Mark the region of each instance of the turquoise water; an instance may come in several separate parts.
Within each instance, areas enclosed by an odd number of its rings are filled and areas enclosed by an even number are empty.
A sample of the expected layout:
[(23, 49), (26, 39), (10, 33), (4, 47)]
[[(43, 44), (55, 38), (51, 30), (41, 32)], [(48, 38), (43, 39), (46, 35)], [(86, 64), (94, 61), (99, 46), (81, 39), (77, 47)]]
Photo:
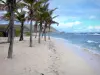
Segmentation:
[(59, 38), (62, 38), (69, 41), (69, 42), (78, 46), (80, 46), (86, 48), (87, 48), (93, 52), (93, 53), (100, 54), (100, 34), (91, 33), (93, 34), (89, 33), (82, 34), (76, 33), (61, 33), (63, 34), (57, 33), (51, 33), (51, 36)]

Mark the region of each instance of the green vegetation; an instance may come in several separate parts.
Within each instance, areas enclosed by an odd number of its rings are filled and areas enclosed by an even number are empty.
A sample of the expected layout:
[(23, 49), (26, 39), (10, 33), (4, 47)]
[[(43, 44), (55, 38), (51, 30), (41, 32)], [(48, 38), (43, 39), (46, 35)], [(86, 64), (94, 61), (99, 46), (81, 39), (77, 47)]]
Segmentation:
[(20, 36), (20, 28), (15, 28), (15, 36)]
[(3, 35), (1, 31), (0, 33), (0, 37), (3, 37)]
[(30, 32), (25, 32), (26, 37), (27, 36), (30, 36)]
[[(20, 26), (16, 25), (15, 28), (15, 36), (20, 36)], [(6, 30), (8, 25), (0, 25), (0, 30), (5, 31)], [(4, 36), (2, 32), (0, 32), (0, 36), (3, 37)]]

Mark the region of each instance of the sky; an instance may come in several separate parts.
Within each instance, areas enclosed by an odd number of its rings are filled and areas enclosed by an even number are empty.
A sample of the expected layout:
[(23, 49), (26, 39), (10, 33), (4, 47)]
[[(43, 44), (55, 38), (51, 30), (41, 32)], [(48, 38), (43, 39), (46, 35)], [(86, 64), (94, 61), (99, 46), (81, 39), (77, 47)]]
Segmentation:
[[(100, 18), (100, 0), (49, 0), (50, 2), (50, 7), (49, 7), (50, 9), (55, 8), (57, 7), (58, 9), (54, 12), (53, 16), (59, 15), (58, 17), (53, 20), (57, 21), (59, 24), (59, 26), (55, 25), (51, 25), (54, 27), (58, 30), (60, 31), (71, 32), (100, 32), (100, 20), (99, 22)], [(1, 12), (0, 12), (1, 15), (3, 13)]]
[(72, 32), (99, 32), (100, 30), (100, 20), (99, 22), (100, 18), (100, 0), (50, 0), (50, 9), (58, 7), (56, 8), (59, 8), (55, 11), (53, 16), (55, 15), (59, 15), (58, 17), (53, 20), (57, 21), (59, 24), (59, 26), (53, 25), (53, 27), (56, 27), (59, 31)]

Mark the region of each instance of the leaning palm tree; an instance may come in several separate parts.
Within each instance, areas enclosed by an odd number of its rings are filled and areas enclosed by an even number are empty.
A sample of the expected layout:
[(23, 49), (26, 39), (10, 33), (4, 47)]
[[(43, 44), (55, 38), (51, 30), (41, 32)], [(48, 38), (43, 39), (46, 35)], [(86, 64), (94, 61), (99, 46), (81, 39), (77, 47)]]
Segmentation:
[[(9, 29), (10, 36), (9, 37), (10, 39), (9, 44), (10, 42), (9, 46), (8, 53), (8, 58), (12, 58), (13, 48), (14, 34), (14, 12), (16, 5), (16, 0), (6, 0), (6, 1), (5, 5), (6, 4), (8, 8), (8, 11), (10, 14)], [(3, 1), (2, 1), (3, 3), (5, 2)]]
[[(8, 29), (10, 31), (7, 33), (11, 35), (8, 36), (10, 45), (9, 46), (8, 54), (8, 58), (12, 58), (13, 48), (14, 34), (14, 15), (16, 7), (16, 0), (6, 0), (6, 3), (4, 4), (6, 4), (8, 8), (7, 12), (9, 12), (5, 15), (10, 19)], [(21, 0), (18, 0), (17, 4), (19, 1)], [(3, 1), (2, 1), (3, 3), (5, 2)]]

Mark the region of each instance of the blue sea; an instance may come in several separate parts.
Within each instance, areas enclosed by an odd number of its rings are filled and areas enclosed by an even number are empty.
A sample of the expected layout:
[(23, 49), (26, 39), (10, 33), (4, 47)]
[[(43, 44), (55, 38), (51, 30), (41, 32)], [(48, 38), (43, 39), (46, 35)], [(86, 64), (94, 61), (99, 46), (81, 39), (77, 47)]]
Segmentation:
[(62, 38), (66, 40), (71, 43), (84, 48), (87, 49), (95, 54), (100, 54), (100, 33), (51, 33), (51, 36), (54, 37), (58, 38)]

